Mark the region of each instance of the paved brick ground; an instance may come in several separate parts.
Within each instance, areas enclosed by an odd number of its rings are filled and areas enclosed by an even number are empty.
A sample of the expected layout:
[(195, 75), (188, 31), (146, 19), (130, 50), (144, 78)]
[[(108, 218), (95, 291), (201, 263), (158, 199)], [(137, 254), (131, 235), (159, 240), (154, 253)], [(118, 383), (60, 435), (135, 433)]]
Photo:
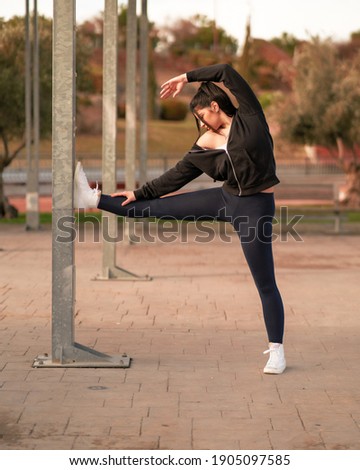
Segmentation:
[(274, 245), (278, 281), (286, 308), (286, 351), (289, 367), (282, 376), (263, 375), (262, 370), (266, 359), (261, 352), (268, 347), (258, 298), (236, 237), (226, 244), (218, 236), (210, 243), (197, 243), (193, 232), (185, 244), (178, 239), (172, 243), (157, 242), (118, 246), (118, 263), (129, 271), (154, 276), (151, 282), (92, 281), (101, 267), (101, 243), (93, 243), (91, 231), (87, 232), (85, 242), (76, 244), (77, 288), (76, 317), (76, 341), (109, 354), (128, 353), (133, 359), (130, 369), (32, 369), (32, 362), (36, 355), (51, 351), (51, 234), (48, 227), (37, 233), (25, 232), (22, 227), (0, 225), (0, 449), (360, 449), (360, 323), (358, 297), (360, 266), (360, 237), (303, 235), (303, 242), (277, 240)]

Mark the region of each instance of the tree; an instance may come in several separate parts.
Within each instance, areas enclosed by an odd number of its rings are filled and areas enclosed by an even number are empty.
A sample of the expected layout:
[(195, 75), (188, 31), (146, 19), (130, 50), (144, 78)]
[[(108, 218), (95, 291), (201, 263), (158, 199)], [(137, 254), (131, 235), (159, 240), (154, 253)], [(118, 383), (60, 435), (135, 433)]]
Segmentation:
[[(14, 17), (8, 21), (0, 20), (0, 140), (0, 217), (8, 214), (9, 207), (6, 202), (3, 185), (3, 171), (8, 166), (25, 146), (24, 134), (25, 122), (25, 112), (24, 108), (25, 96), (25, 63), (24, 59), (25, 41), (25, 33), (24, 18)], [(40, 56), (42, 65), (39, 78), (41, 98), (40, 110), (41, 122), (41, 134), (49, 133), (51, 126), (51, 23), (40, 16), (39, 21)]]
[(293, 63), (293, 93), (287, 101), (282, 112), (283, 134), (292, 141), (306, 145), (324, 144), (328, 144), (327, 140), (328, 136), (323, 121), (324, 114), (329, 105), (333, 102), (334, 98), (333, 86), (339, 79), (338, 75), (336, 51), (331, 42), (325, 42), (321, 44), (317, 39), (313, 43), (305, 45), (295, 56)]
[(351, 32), (350, 38), (351, 36), (351, 40), (352, 42), (359, 41), (360, 41), (360, 30), (359, 30), (357, 31), (356, 31), (352, 33)]
[[(81, 44), (86, 44), (96, 51), (92, 58), (92, 66), (93, 70), (88, 74), (88, 80), (91, 80), (97, 84), (94, 91), (96, 93), (101, 93), (102, 89), (102, 66), (101, 61), (102, 57), (103, 37), (104, 25), (103, 14), (83, 23), (78, 28), (78, 32), (81, 37)], [(154, 67), (154, 51), (158, 42), (158, 32), (154, 23), (149, 21), (148, 26), (148, 36), (149, 40), (148, 53), (148, 109), (149, 117), (155, 117), (155, 98), (157, 91), (157, 85)], [(128, 9), (127, 5), (120, 5), (118, 15), (118, 41), (120, 70), (123, 71), (125, 65), (126, 55), (127, 15)], [(120, 87), (122, 90), (119, 94), (118, 101), (119, 116), (124, 116), (125, 112), (125, 106), (124, 102), (125, 98), (123, 93), (125, 86), (121, 81), (124, 75), (121, 72), (121, 78), (119, 73)], [(137, 18), (137, 50), (140, 46), (140, 15)]]
[[(281, 111), (280, 119), (283, 135), (291, 141), (307, 145), (322, 145), (326, 147), (337, 156), (339, 162), (347, 176), (347, 185), (343, 202), (353, 206), (360, 207), (360, 86), (360, 53), (350, 60), (341, 60), (333, 43), (315, 38), (294, 55), (294, 70), (293, 93), (286, 101)], [(345, 156), (345, 149), (350, 149), (351, 158)]]
[(251, 32), (251, 22), (249, 17), (247, 21), (245, 39), (243, 47), (241, 56), (239, 60), (239, 71), (244, 78), (249, 81), (252, 77), (252, 73), (251, 46), (252, 41)]
[(168, 50), (169, 53), (178, 57), (189, 55), (206, 57), (210, 53), (210, 61), (214, 62), (218, 61), (219, 57), (230, 56), (236, 53), (238, 46), (237, 40), (231, 36), (227, 34), (223, 28), (217, 26), (214, 20), (209, 19), (203, 15), (196, 15), (188, 19), (180, 19), (160, 32), (164, 39), (161, 47)]
[[(16, 157), (25, 146), (24, 132), (25, 126), (25, 22), (23, 17), (14, 17), (7, 21), (0, 19), (0, 217), (9, 216), (9, 208), (4, 194), (3, 171)], [(40, 61), (39, 74), (40, 96), (40, 136), (45, 137), (51, 133), (52, 114), (52, 21), (40, 15), (38, 19), (39, 31), (39, 49)], [(87, 58), (90, 53), (89, 47), (79, 35), (77, 43), (77, 84), (78, 90), (87, 91), (92, 87), (87, 78), (89, 74), (87, 72), (88, 63)]]
[[(154, 63), (154, 51), (159, 41), (157, 28), (153, 22), (149, 21), (148, 26), (149, 41), (148, 42), (148, 117), (156, 117), (156, 100), (157, 86)], [(121, 5), (118, 16), (119, 36), (119, 47), (125, 50), (126, 46), (127, 16), (128, 6), (126, 5)], [(137, 17), (137, 49), (140, 49), (140, 17)]]
[(293, 56), (297, 46), (299, 45), (300, 41), (294, 36), (293, 35), (286, 32), (283, 32), (281, 36), (271, 39), (271, 43), (272, 43), (283, 50), (288, 54), (292, 56)]
[(273, 90), (286, 87), (286, 82), (280, 79), (280, 72), (285, 65), (291, 61), (291, 57), (285, 47), (280, 47), (273, 41), (269, 42), (265, 40), (257, 38), (253, 38), (251, 32), (251, 18), (249, 17), (246, 27), (246, 32), (241, 55), (238, 60), (238, 69), (241, 74), (252, 86), (262, 90)]
[[(347, 175), (347, 182), (345, 190), (345, 197), (343, 203), (360, 208), (360, 50), (353, 60), (349, 63), (342, 64), (339, 68), (339, 74), (341, 78), (333, 87), (336, 98), (329, 106), (326, 111), (324, 117), (325, 126), (327, 127), (330, 141), (335, 141), (339, 160)], [(345, 149), (349, 149), (350, 153), (350, 158), (346, 156)]]

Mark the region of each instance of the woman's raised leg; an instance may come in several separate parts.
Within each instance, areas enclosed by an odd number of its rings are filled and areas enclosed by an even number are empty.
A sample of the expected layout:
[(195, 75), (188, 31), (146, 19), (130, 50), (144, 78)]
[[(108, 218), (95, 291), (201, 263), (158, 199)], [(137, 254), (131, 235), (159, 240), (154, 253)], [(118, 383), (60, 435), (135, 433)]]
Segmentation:
[(222, 190), (219, 188), (208, 189), (185, 193), (149, 200), (143, 200), (131, 202), (124, 206), (120, 205), (127, 199), (121, 196), (116, 197), (112, 197), (108, 195), (101, 195), (98, 208), (115, 214), (121, 216), (133, 218), (140, 218), (153, 217), (166, 219), (167, 218), (182, 220), (205, 220), (209, 219), (216, 220), (220, 220), (224, 211), (225, 202), (222, 196)]

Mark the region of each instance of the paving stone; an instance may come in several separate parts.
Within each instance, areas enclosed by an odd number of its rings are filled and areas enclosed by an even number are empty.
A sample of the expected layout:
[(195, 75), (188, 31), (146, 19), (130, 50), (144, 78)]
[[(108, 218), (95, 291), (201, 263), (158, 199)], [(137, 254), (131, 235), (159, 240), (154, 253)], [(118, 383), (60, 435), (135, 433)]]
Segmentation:
[(29, 392), (25, 391), (17, 390), (18, 391), (10, 390), (4, 390), (4, 388), (3, 388), (1, 389), (0, 390), (0, 402), (2, 406), (6, 406), (10, 407), (23, 404)]
[(31, 434), (31, 438), (33, 438), (41, 441), (42, 440), (50, 436), (63, 436), (67, 427), (67, 423), (60, 423), (56, 422), (48, 423), (44, 423), (38, 422), (40, 423), (36, 423), (32, 430)]
[(133, 405), (139, 407), (151, 407), (155, 408), (162, 407), (167, 407), (177, 409), (179, 401), (179, 394), (170, 392), (163, 393), (151, 394), (139, 392), (133, 395)]
[(41, 438), (33, 438), (34, 444), (34, 449), (39, 450), (67, 450), (73, 448), (75, 438), (71, 436), (65, 436), (61, 435), (53, 436), (45, 436)]
[(98, 423), (93, 423), (90, 427), (83, 424), (79, 425), (75, 425), (70, 423), (68, 424), (64, 433), (67, 436), (101, 436), (105, 437), (110, 435), (111, 425), (102, 425)]
[(26, 397), (24, 402), (25, 406), (32, 406), (37, 405), (41, 406), (45, 404), (44, 403), (56, 406), (62, 405), (68, 392), (65, 390), (54, 390), (40, 391), (34, 390), (36, 391), (29, 391)]
[(222, 440), (217, 437), (215, 439), (210, 437), (206, 439), (200, 439), (194, 438), (192, 445), (193, 449), (200, 450), (231, 450), (240, 449), (240, 442), (235, 439), (228, 439)]
[(209, 438), (209, 429), (213, 430), (212, 436), (213, 442), (213, 448), (217, 448), (215, 444), (219, 441), (221, 442), (238, 440), (241, 442), (243, 436), (248, 438), (250, 434), (255, 432), (258, 437), (267, 432), (271, 427), (270, 420), (254, 421), (248, 418), (241, 418), (227, 417), (222, 419), (210, 418), (194, 418), (193, 427), (193, 436), (194, 442), (197, 440), (204, 440)]
[(25, 406), (22, 411), (19, 417), (17, 422), (25, 424), (44, 424), (51, 423), (55, 422), (59, 424), (66, 424), (71, 416), (71, 409), (68, 409), (61, 406), (54, 406), (53, 400), (49, 400), (41, 403), (40, 404)]
[(343, 430), (340, 434), (339, 431), (322, 431), (321, 435), (325, 443), (325, 448), (328, 450), (360, 450), (360, 437), (359, 432), (353, 432), (353, 430)]
[(301, 411), (299, 414), (306, 430), (309, 431), (316, 431), (320, 432), (327, 431), (333, 432), (338, 431), (339, 433), (343, 432), (352, 432), (359, 435), (359, 440), (360, 438), (359, 429), (351, 415), (339, 410), (330, 412), (326, 409), (323, 408), (310, 414)]
[(192, 449), (192, 443), (191, 438), (187, 439), (183, 436), (174, 438), (169, 438), (166, 436), (160, 436), (159, 441), (159, 449), (162, 450), (185, 450)]
[(324, 441), (320, 433), (313, 432), (313, 433), (308, 432), (304, 431), (293, 430), (288, 428), (286, 432), (282, 431), (270, 430), (269, 433), (269, 438), (273, 449), (281, 449), (304, 450), (322, 450), (326, 448)]
[(0, 450), (19, 450), (19, 446), (21, 446), (21, 450), (34, 450), (36, 447), (37, 441), (34, 439), (26, 437), (16, 436), (15, 435), (14, 439), (3, 439), (0, 443)]
[(86, 436), (78, 435), (74, 440), (71, 449), (76, 450), (102, 449), (103, 450), (109, 449), (124, 450), (144, 450), (159, 449), (159, 440), (158, 436), (154, 436), (153, 439), (143, 439), (136, 437), (118, 437)]
[(110, 436), (119, 437), (139, 437), (141, 433), (143, 418), (137, 417), (127, 416), (129, 417), (124, 418), (122, 422), (117, 422), (112, 425), (110, 431)]

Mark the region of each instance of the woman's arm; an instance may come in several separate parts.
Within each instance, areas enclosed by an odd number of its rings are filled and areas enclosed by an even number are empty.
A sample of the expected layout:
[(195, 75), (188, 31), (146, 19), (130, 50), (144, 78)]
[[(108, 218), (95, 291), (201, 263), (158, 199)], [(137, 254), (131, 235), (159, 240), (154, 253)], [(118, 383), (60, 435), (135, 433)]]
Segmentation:
[(154, 179), (151, 181), (146, 183), (141, 187), (134, 191), (122, 191), (111, 194), (112, 197), (123, 196), (127, 199), (121, 204), (124, 206), (136, 200), (144, 200), (154, 199), (173, 192), (179, 189), (203, 173), (203, 172), (192, 164), (185, 156), (182, 160), (178, 162), (175, 166), (167, 171), (159, 177)]
[(261, 106), (253, 91), (244, 78), (228, 64), (217, 64), (196, 69), (186, 73), (188, 83), (189, 82), (204, 81), (223, 82), (226, 87), (230, 90), (239, 102), (239, 112), (245, 114), (250, 114), (256, 112), (262, 111)]
[(171, 193), (179, 189), (194, 179), (202, 174), (202, 170), (194, 166), (185, 156), (182, 160), (178, 162), (175, 166), (167, 171), (159, 177), (154, 179), (151, 181), (146, 183), (140, 188), (134, 191), (134, 195), (137, 200), (152, 199)]
[(218, 82), (223, 82), (226, 87), (231, 91), (238, 101), (240, 107), (238, 112), (245, 114), (249, 114), (256, 113), (260, 111), (262, 112), (262, 108), (256, 96), (250, 86), (242, 76), (228, 64), (218, 64), (199, 68), (177, 76), (167, 81), (161, 85), (160, 97), (164, 99), (171, 96), (176, 97), (182, 90), (187, 82), (193, 82), (209, 81)]

